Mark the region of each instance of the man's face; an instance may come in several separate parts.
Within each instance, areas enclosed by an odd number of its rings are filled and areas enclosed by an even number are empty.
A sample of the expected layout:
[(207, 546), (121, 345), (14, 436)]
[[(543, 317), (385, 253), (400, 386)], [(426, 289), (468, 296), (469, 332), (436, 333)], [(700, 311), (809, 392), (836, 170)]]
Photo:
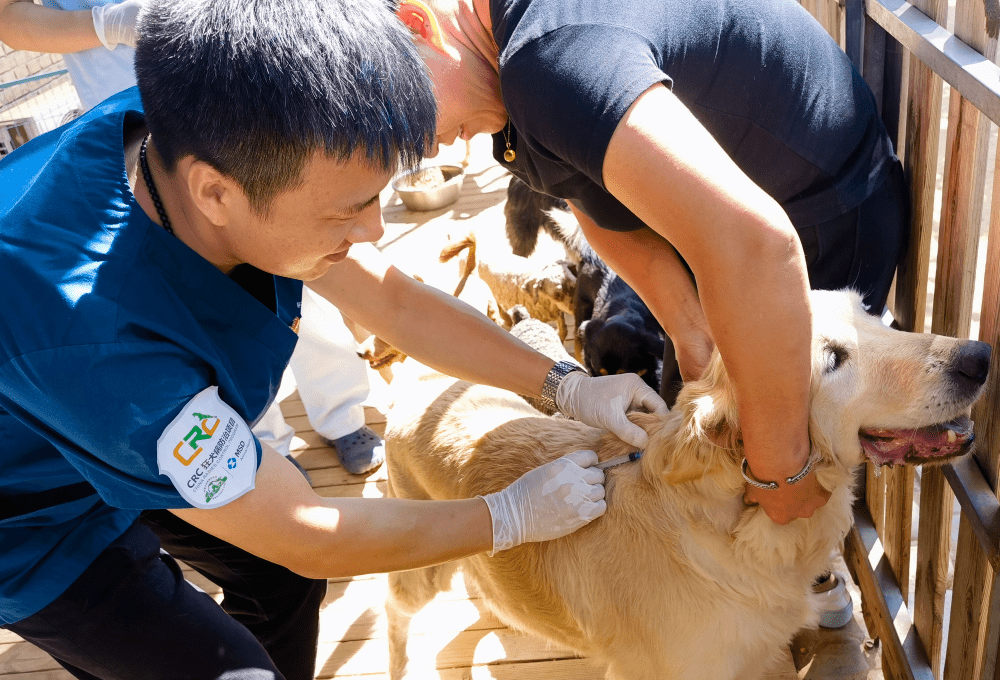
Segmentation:
[(379, 194), (392, 177), (391, 172), (373, 168), (364, 158), (338, 162), (317, 151), (305, 165), (302, 185), (278, 194), (272, 201), (268, 214), (263, 216), (252, 211), (247, 203), (239, 208), (241, 215), (226, 232), (229, 248), (237, 261), (249, 263), (261, 270), (281, 276), (307, 281), (316, 279), (327, 271), (332, 265), (345, 259), (351, 244), (376, 241), (384, 234)]

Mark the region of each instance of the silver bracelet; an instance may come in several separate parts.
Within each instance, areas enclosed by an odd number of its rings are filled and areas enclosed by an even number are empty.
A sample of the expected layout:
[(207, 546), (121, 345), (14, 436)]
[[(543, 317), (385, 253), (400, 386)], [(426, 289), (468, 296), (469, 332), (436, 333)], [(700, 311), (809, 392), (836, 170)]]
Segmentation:
[[(779, 487), (778, 483), (772, 481), (768, 482), (763, 482), (754, 478), (750, 475), (747, 458), (743, 457), (741, 465), (741, 473), (747, 483), (757, 488), (768, 490), (777, 490)], [(793, 485), (803, 479), (810, 473), (813, 463), (813, 459), (811, 454), (802, 470), (792, 477), (785, 478), (785, 482), (789, 485)]]
[(545, 377), (541, 392), (541, 401), (553, 411), (559, 410), (555, 400), (559, 385), (565, 376), (574, 371), (584, 371), (578, 364), (565, 361), (560, 361), (555, 364)]

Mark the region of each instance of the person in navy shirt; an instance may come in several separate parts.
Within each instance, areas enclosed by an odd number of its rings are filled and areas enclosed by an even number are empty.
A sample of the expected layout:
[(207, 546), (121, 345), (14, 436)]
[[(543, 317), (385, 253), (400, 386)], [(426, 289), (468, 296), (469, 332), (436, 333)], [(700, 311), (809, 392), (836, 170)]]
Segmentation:
[[(408, 354), (449, 373), (537, 397), (548, 387), (561, 410), (643, 448), (647, 436), (624, 415), (633, 407), (662, 412), (665, 403), (636, 376), (593, 378), (555, 365), (464, 304), (400, 273), (371, 244), (383, 234), (379, 195), (398, 167), (418, 164), (433, 136), (437, 112), (425, 70), (406, 31), (381, 0), (329, 3), (312, 0), (163, 0), (147, 4), (135, 53), (138, 86), (111, 97), (74, 122), (30, 141), (0, 162), (0, 285), (6, 293), (0, 320), (0, 624), (40, 647), (79, 678), (313, 678), (320, 611), (327, 577), (413, 568), (567, 534), (604, 513), (603, 478), (594, 452), (577, 452), (529, 472), (512, 487), (484, 497), (443, 502), (318, 497), (289, 461), (254, 436), (250, 429), (271, 404), (296, 341), (303, 284)], [(184, 561), (223, 587), (222, 607), (186, 582), (174, 558)]]

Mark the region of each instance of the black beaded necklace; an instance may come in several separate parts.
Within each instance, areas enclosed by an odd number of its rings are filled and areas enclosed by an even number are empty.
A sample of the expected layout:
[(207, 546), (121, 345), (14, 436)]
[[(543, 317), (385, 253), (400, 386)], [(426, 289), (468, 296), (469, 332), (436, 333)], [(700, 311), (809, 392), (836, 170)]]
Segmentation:
[(156, 187), (149, 168), (146, 152), (149, 137), (148, 133), (141, 145), (139, 154), (141, 167), (145, 183), (163, 227), (169, 234), (174, 235), (174, 231)]

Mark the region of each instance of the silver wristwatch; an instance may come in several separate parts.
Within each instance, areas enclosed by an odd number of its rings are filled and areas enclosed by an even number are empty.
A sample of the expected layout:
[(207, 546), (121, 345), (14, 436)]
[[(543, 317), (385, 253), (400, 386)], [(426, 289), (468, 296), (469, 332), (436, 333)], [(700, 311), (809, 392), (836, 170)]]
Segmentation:
[(559, 410), (555, 400), (559, 385), (565, 376), (574, 371), (586, 372), (579, 365), (565, 361), (560, 361), (555, 364), (546, 376), (542, 387), (541, 394), (542, 401), (552, 410)]

